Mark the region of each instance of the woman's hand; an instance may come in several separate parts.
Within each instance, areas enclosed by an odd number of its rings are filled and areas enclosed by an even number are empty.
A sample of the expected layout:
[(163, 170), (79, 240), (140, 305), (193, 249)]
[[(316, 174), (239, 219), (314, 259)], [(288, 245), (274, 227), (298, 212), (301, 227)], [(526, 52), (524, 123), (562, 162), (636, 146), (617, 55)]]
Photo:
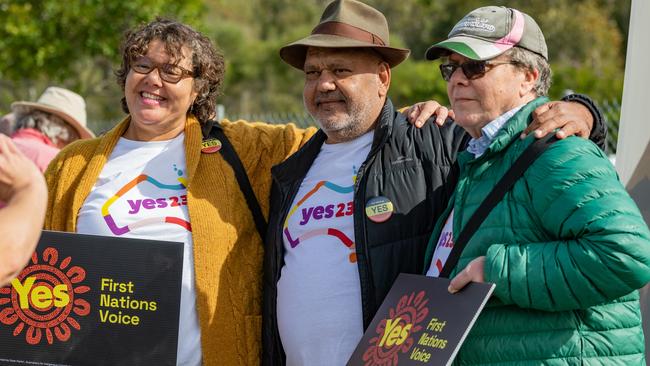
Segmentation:
[(481, 283), (484, 282), (484, 269), (486, 257), (484, 256), (480, 256), (471, 261), (466, 267), (451, 280), (448, 290), (451, 293), (455, 293), (459, 291), (463, 288), (470, 282), (477, 282)]
[[(10, 138), (4, 135), (0, 135), (0, 201), (8, 202), (14, 195), (25, 190), (28, 190), (31, 185), (38, 185), (45, 186), (42, 174), (33, 162), (23, 155), (13, 143)], [(42, 192), (43, 188), (38, 190)]]
[(44, 178), (37, 166), (19, 151), (8, 137), (0, 134), (0, 200), (7, 204), (0, 209), (0, 259), (0, 286), (4, 286), (20, 272), (30, 258), (39, 239), (45, 214), (47, 199), (47, 189)]

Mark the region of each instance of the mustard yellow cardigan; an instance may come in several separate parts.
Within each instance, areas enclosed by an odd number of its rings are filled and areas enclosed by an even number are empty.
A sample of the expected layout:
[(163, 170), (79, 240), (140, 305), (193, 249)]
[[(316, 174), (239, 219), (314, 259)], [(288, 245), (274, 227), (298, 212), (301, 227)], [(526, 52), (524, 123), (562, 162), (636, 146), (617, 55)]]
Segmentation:
[[(191, 114), (187, 119), (185, 130), (185, 148), (188, 183), (188, 210), (192, 227), (197, 300), (204, 365), (256, 365), (260, 363), (261, 345), (261, 302), (263, 247), (250, 212), (230, 166), (219, 153), (203, 154), (200, 146), (202, 138), (199, 122)], [(100, 138), (79, 141), (68, 146), (53, 160), (45, 173), (49, 192), (49, 200), (44, 229), (75, 232), (78, 213), (118, 140), (128, 127), (130, 119), (126, 119)], [(314, 133), (315, 129), (301, 130), (292, 125), (270, 125), (262, 123), (235, 122), (223, 121), (224, 133), (229, 138), (243, 163), (263, 212), (268, 218), (269, 196), (271, 181), (270, 168), (294, 152)]]

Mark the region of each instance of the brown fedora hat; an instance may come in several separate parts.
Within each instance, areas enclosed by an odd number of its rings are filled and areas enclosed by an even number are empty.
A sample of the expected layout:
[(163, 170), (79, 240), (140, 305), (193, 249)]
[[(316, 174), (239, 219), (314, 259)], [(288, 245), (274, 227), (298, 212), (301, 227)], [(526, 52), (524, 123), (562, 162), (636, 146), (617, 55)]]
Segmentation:
[(283, 61), (296, 68), (303, 69), (308, 47), (339, 48), (371, 48), (381, 55), (386, 62), (392, 67), (396, 66), (409, 56), (411, 50), (391, 47), (389, 45), (389, 30), (387, 20), (381, 12), (363, 3), (353, 0), (336, 0), (329, 4), (324, 11), (319, 23), (312, 31), (309, 36), (281, 48), (280, 55)]

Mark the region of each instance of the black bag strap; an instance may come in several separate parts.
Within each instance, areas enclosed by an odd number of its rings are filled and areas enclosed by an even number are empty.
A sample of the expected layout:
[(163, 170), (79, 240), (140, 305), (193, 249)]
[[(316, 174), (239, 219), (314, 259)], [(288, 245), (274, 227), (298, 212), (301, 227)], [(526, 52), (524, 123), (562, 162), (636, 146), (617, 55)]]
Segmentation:
[(552, 144), (557, 141), (553, 132), (549, 136), (535, 141), (523, 152), (495, 186), (471, 217), (459, 235), (447, 260), (439, 276), (440, 277), (448, 278), (450, 273), (456, 265), (464, 248), (479, 227), (491, 211), (503, 198), (506, 193), (511, 189), (514, 184), (541, 154)]
[(203, 129), (203, 136), (207, 135), (211, 138), (215, 138), (219, 140), (222, 146), (220, 151), (223, 157), (232, 168), (234, 172), (240, 188), (244, 196), (249, 209), (252, 215), (258, 232), (262, 241), (264, 241), (268, 225), (265, 219), (258, 201), (255, 195), (244, 167), (234, 148), (225, 134), (220, 124), (216, 121), (210, 121)]

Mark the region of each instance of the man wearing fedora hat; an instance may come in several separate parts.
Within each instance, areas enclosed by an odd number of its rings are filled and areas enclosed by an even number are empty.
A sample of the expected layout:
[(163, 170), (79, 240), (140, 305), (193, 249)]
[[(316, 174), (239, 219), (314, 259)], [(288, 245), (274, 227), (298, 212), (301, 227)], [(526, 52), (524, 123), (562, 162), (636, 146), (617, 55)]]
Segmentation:
[(409, 123), (394, 107), (387, 95), (391, 80), (391, 69), (409, 57), (409, 50), (390, 46), (387, 21), (381, 12), (363, 3), (352, 0), (338, 0), (329, 4), (311, 35), (282, 48), (279, 55), (288, 64), (303, 71), (305, 76), (303, 95), (305, 107), (322, 128), (300, 150), (272, 170), (273, 178), (269, 227), (265, 248), (263, 318), (263, 363), (271, 365), (338, 365), (345, 364), (399, 272), (421, 273), (428, 238), (456, 183), (454, 164), (458, 151), (464, 148), (469, 138), (463, 130), (450, 123), (440, 127), (430, 123), (419, 129)]
[(16, 146), (43, 171), (61, 148), (78, 139), (95, 137), (93, 133), (86, 126), (86, 111), (84, 99), (79, 95), (69, 90), (58, 87), (48, 87), (36, 102), (19, 101), (12, 103), (11, 107), (16, 120), (12, 139)]

